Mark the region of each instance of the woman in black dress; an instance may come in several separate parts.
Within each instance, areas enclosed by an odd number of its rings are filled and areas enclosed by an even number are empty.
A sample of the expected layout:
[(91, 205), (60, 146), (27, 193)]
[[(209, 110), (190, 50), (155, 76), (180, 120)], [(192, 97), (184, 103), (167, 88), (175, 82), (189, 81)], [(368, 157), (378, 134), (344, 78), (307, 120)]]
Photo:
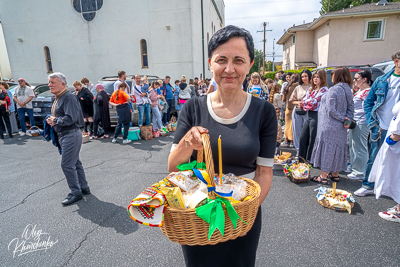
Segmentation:
[(97, 93), (96, 97), (94, 100), (94, 107), (95, 111), (93, 125), (93, 134), (92, 139), (97, 139), (99, 136), (98, 131), (99, 123), (101, 123), (101, 125), (104, 131), (104, 135), (101, 136), (101, 138), (107, 138), (109, 137), (108, 133), (108, 129), (111, 125), (110, 121), (109, 106), (109, 102), (110, 98), (108, 94), (104, 91), (104, 87), (102, 84), (98, 84), (94, 87)]
[[(228, 26), (215, 33), (208, 45), (209, 57), (209, 65), (219, 89), (203, 98), (193, 98), (187, 101), (182, 110), (168, 163), (169, 171), (177, 171), (177, 165), (196, 158), (197, 150), (202, 149), (201, 134), (205, 129), (209, 129), (210, 141), (212, 147), (215, 166), (218, 166), (218, 136), (221, 135), (223, 156), (223, 169), (225, 173), (233, 173), (240, 176), (253, 179), (261, 185), (260, 206), (270, 190), (273, 175), (272, 170), (277, 132), (277, 121), (274, 108), (271, 103), (251, 96), (241, 89), (242, 83), (254, 62), (254, 45), (253, 40), (249, 32), (235, 26)], [(182, 246), (186, 266), (254, 266), (261, 228), (261, 208), (260, 208), (252, 228), (245, 236), (212, 246)]]
[(83, 87), (81, 82), (77, 81), (76, 81), (72, 84), (75, 88), (76, 94), (81, 106), (85, 124), (84, 127), (84, 132), (88, 132), (88, 127), (90, 124), (90, 134), (93, 135), (93, 117), (94, 113), (93, 104), (93, 96), (91, 92), (85, 87)]
[(9, 95), (8, 94), (7, 90), (9, 87), (7, 83), (2, 81), (0, 83), (0, 138), (4, 140), (4, 136), (3, 132), (5, 131), (3, 122), (3, 118), (10, 138), (13, 138), (11, 127), (9, 110), (11, 103), (11, 99)]

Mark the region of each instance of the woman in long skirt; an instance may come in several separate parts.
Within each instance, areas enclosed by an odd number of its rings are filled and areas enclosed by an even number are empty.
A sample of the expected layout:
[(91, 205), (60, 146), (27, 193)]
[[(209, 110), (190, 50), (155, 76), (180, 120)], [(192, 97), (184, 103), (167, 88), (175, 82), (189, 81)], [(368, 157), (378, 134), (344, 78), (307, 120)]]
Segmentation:
[(334, 68), (332, 75), (332, 79), (334, 86), (329, 89), (327, 94), (322, 97), (320, 109), (318, 113), (318, 128), (313, 151), (311, 158), (311, 162), (314, 166), (321, 168), (321, 175), (312, 177), (311, 181), (318, 183), (327, 184), (328, 173), (330, 179), (337, 182), (339, 181), (339, 172), (347, 169), (347, 132), (354, 114), (354, 107), (353, 96), (351, 90), (352, 78), (349, 69), (345, 67)]

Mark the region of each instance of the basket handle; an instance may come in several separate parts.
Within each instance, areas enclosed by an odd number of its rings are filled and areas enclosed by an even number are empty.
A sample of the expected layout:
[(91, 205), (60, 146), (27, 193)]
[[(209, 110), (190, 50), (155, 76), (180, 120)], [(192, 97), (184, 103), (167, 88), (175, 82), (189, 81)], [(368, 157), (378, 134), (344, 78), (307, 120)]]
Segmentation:
[(214, 164), (212, 155), (211, 146), (208, 134), (202, 134), (202, 139), (204, 148), (205, 162), (206, 166), (206, 170), (209, 176), (211, 181), (211, 185), (214, 187), (216, 186), (215, 183), (214, 177), (215, 175)]
[(303, 163), (307, 163), (307, 162), (303, 157), (299, 156), (297, 157), (301, 159), (305, 162)]
[(197, 153), (197, 163), (202, 163), (204, 161), (203, 152), (204, 154), (204, 149), (200, 149), (202, 150), (198, 150)]

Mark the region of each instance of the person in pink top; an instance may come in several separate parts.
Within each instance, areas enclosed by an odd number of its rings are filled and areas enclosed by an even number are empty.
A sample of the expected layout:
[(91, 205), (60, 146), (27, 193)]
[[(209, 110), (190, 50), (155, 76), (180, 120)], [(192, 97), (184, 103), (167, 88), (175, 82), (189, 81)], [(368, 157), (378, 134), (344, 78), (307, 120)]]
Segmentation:
[(300, 134), (299, 151), (298, 155), (304, 158), (309, 162), (311, 158), (315, 140), (317, 134), (318, 120), (318, 112), (321, 99), (324, 94), (328, 91), (327, 84), (327, 78), (326, 73), (324, 69), (319, 69), (313, 73), (311, 80), (311, 86), (308, 90), (301, 103), (301, 107), (307, 112), (308, 117), (304, 123)]
[(159, 84), (157, 81), (153, 81), (151, 84), (149, 92), (150, 92), (150, 99), (151, 103), (152, 117), (153, 131), (156, 130), (161, 130), (163, 126), (162, 124), (161, 115), (160, 111), (158, 107), (159, 103), (159, 98), (163, 98), (163, 96), (158, 94), (157, 91), (158, 86), (159, 88)]

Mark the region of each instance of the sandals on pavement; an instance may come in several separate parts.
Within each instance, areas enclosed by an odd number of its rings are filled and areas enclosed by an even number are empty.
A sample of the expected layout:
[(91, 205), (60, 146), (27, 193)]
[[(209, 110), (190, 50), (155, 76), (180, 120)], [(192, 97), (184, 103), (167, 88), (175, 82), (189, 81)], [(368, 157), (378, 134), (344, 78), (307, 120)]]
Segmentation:
[[(316, 183), (327, 185), (328, 184), (328, 180), (327, 179), (323, 179), (322, 176), (314, 176), (309, 180)], [(319, 181), (318, 179), (319, 177)]]
[(337, 182), (341, 181), (340, 180), (340, 177), (339, 176), (335, 177), (331, 175), (333, 174), (329, 173), (328, 175), (328, 179), (329, 177), (332, 181)]

